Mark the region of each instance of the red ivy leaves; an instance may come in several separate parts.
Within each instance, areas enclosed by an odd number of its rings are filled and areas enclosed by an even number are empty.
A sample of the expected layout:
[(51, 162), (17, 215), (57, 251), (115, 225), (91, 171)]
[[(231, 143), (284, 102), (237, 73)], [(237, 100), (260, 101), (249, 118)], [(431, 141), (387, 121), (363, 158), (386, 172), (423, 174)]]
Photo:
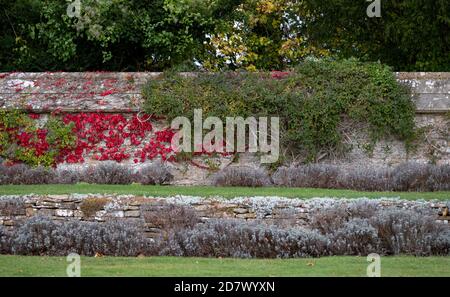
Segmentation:
[[(83, 162), (83, 155), (90, 152), (93, 152), (93, 158), (97, 160), (114, 160), (120, 162), (130, 158), (130, 154), (126, 152), (126, 147), (131, 146), (139, 146), (153, 129), (149, 115), (145, 115), (141, 117), (134, 115), (129, 119), (120, 114), (88, 113), (82, 113), (78, 114), (68, 114), (63, 117), (64, 124), (74, 123), (74, 131), (78, 138), (77, 147), (71, 151), (65, 151), (65, 157), (60, 161), (64, 161), (71, 163)], [(172, 151), (170, 147), (170, 142), (173, 136), (174, 132), (170, 130), (156, 131), (156, 138), (149, 141), (143, 148), (136, 151), (135, 156), (139, 156), (141, 163), (148, 159), (152, 159), (159, 156), (165, 160), (170, 158)]]
[(104, 91), (99, 95), (103, 97), (106, 96), (116, 93), (115, 92), (114, 90), (108, 90)]
[(175, 134), (175, 133), (173, 130), (169, 129), (168, 130), (164, 130), (155, 132), (157, 142), (161, 142), (170, 143), (172, 139)]
[(67, 84), (67, 80), (63, 78), (61, 78), (57, 80), (53, 85), (53, 86), (57, 87), (61, 87)]
[[(153, 127), (150, 121), (151, 116), (135, 114), (129, 118), (121, 114), (93, 113), (61, 114), (61, 110), (55, 110), (52, 115), (60, 114), (65, 125), (73, 123), (73, 132), (77, 138), (75, 147), (60, 147), (54, 163), (83, 163), (86, 156), (90, 155), (94, 159), (101, 161), (112, 160), (119, 162), (127, 160), (133, 155), (133, 162), (137, 163), (158, 158), (169, 161), (175, 161), (176, 154), (171, 147), (171, 141), (176, 132), (169, 129), (154, 132), (154, 136), (150, 137)], [(49, 152), (52, 148), (46, 139), (48, 131), (44, 129), (37, 129), (32, 132), (15, 129), (4, 129), (20, 147), (33, 149), (37, 157)], [(202, 152), (193, 153), (195, 155), (213, 155), (202, 148)], [(29, 113), (30, 119), (40, 119), (40, 114)], [(224, 156), (230, 154), (225, 152), (220, 154)]]
[(36, 120), (40, 118), (40, 114), (32, 113), (28, 114), (29, 118), (32, 119)]
[(44, 129), (37, 129), (35, 133), (25, 132), (21, 132), (17, 134), (17, 144), (24, 148), (35, 149), (35, 156), (41, 156), (45, 154), (48, 150), (50, 146), (47, 141), (46, 138), (48, 131)]
[[(170, 145), (172, 138), (175, 133), (169, 129), (167, 130), (158, 131), (154, 134), (156, 134), (156, 138), (150, 140), (143, 148), (136, 151), (134, 156), (139, 158), (140, 162), (145, 162), (146, 159), (152, 160), (158, 156), (160, 156), (162, 160), (174, 161), (175, 157), (174, 153)], [(137, 163), (138, 158), (133, 161)]]
[(272, 71), (271, 73), (271, 77), (274, 79), (281, 79), (289, 75), (289, 72), (281, 71)]

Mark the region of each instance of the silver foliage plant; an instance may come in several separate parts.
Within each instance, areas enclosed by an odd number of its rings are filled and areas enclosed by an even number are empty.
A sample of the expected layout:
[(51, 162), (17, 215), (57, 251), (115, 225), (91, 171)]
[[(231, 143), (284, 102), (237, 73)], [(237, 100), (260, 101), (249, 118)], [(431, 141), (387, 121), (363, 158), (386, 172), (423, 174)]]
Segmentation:
[(323, 164), (315, 164), (285, 167), (280, 167), (272, 176), (275, 185), (281, 186), (292, 187), (328, 188), (343, 189), (349, 189), (369, 191), (445, 191), (450, 190), (450, 164), (441, 165), (423, 164), (416, 162), (406, 162), (394, 167), (355, 166), (349, 167), (345, 167), (337, 165)]
[(81, 181), (82, 179), (82, 175), (78, 170), (62, 169), (59, 168), (55, 170), (55, 176), (54, 183), (59, 184), (75, 184)]
[(7, 231), (5, 227), (1, 225), (0, 226), (0, 254), (6, 254), (11, 253), (11, 233)]
[(336, 188), (340, 171), (339, 167), (335, 165), (323, 164), (311, 164), (307, 165), (292, 167), (281, 167), (274, 173), (272, 177), (275, 184), (283, 186), (294, 187), (321, 188)]
[(268, 186), (272, 184), (271, 179), (268, 174), (264, 169), (259, 168), (255, 168), (244, 166), (230, 166), (220, 171), (214, 176), (213, 180), (213, 184), (219, 186), (238, 186), (257, 187)]
[[(43, 216), (35, 216), (28, 219), (17, 228), (9, 231), (0, 226), (0, 252), (27, 255), (66, 255), (72, 252), (90, 256), (97, 254), (120, 256), (155, 255), (214, 257), (268, 258), (319, 257), (329, 255), (366, 255), (373, 252), (383, 255), (391, 255), (404, 254), (420, 256), (437, 255), (450, 255), (450, 229), (448, 225), (436, 223), (434, 216), (419, 207), (412, 209), (403, 209), (395, 207), (380, 208), (371, 200), (355, 200), (315, 209), (311, 211), (309, 224), (303, 227), (293, 224), (277, 225), (257, 220), (253, 221), (222, 219), (201, 220), (192, 210), (181, 206), (154, 205), (144, 207), (145, 220), (133, 222), (118, 219), (105, 222), (70, 221), (66, 222), (59, 222)], [(159, 237), (148, 239), (144, 234), (144, 223), (164, 229)], [(170, 218), (160, 219), (166, 211)]]
[[(380, 212), (370, 219), (371, 225), (375, 227), (378, 233), (380, 248), (383, 254), (399, 254), (404, 253), (419, 256), (426, 256), (431, 255), (435, 252), (439, 253), (439, 250), (445, 251), (449, 247), (450, 241), (450, 236), (447, 240), (447, 243), (443, 242), (437, 244), (436, 239), (445, 233), (447, 227), (437, 224), (432, 217), (424, 215), (414, 211), (398, 209), (393, 209)], [(435, 251), (431, 249), (442, 246)]]
[(375, 253), (379, 251), (379, 241), (377, 229), (371, 225), (367, 219), (357, 218), (353, 218), (346, 222), (339, 228), (331, 233), (333, 244), (334, 253), (341, 255), (367, 255), (371, 253)]
[(84, 182), (94, 184), (130, 184), (133, 182), (138, 182), (145, 185), (160, 185), (169, 183), (173, 180), (173, 176), (167, 166), (162, 162), (156, 162), (142, 168), (136, 173), (128, 166), (119, 164), (113, 161), (104, 161), (96, 165), (92, 165), (86, 168), (71, 168), (61, 167), (56, 169), (40, 167), (33, 168), (23, 164), (18, 164), (11, 166), (6, 166), (0, 165), (0, 185), (13, 184), (75, 184), (79, 182)]
[(83, 171), (83, 181), (88, 183), (97, 184), (130, 184), (134, 181), (134, 176), (132, 171), (128, 166), (121, 165), (116, 162), (112, 161), (105, 161), (95, 166), (91, 166), (87, 168)]
[[(346, 168), (337, 165), (323, 164), (313, 164), (278, 168), (271, 177), (267, 171), (261, 168), (254, 168), (246, 166), (231, 166), (221, 170), (213, 176), (213, 184), (220, 186), (242, 186), (257, 187), (274, 185), (292, 187), (349, 189), (369, 191), (445, 191), (450, 190), (450, 165), (440, 165), (422, 164), (415, 162), (407, 162), (394, 167), (353, 166)], [(129, 184), (133, 182), (144, 184), (158, 185), (169, 184), (174, 178), (169, 169), (163, 162), (159, 161), (145, 166), (135, 173), (129, 166), (119, 164), (113, 161), (104, 161), (84, 169), (76, 168), (61, 168), (55, 169), (40, 167), (33, 168), (22, 164), (7, 166), (0, 165), (0, 184), (73, 184), (81, 182), (104, 184)]]
[(12, 236), (10, 249), (12, 253), (24, 255), (56, 255), (62, 256), (71, 253), (77, 253), (81, 255), (93, 256), (98, 253), (105, 255), (120, 256), (136, 256), (144, 251), (147, 242), (139, 225), (121, 221), (112, 221), (104, 223), (72, 221), (63, 223), (55, 222), (51, 218), (43, 216), (34, 216), (24, 223)]
[(20, 197), (15, 197), (13, 198), (4, 198), (0, 199), (0, 216), (15, 216), (19, 215), (22, 216), (26, 214), (26, 207), (24, 199)]
[(312, 215), (310, 226), (331, 238), (333, 243), (332, 249), (334, 254), (341, 255), (363, 255), (373, 252), (385, 255), (407, 254), (419, 256), (440, 255), (448, 255), (450, 251), (450, 228), (446, 225), (437, 223), (435, 215), (431, 215), (428, 210), (419, 208), (413, 209), (401, 209), (393, 207), (385, 209), (371, 208), (369, 202), (363, 200), (351, 203), (343, 203), (335, 207), (331, 207), (318, 210)]
[(157, 161), (140, 169), (137, 175), (137, 181), (144, 185), (160, 185), (167, 184), (173, 180), (174, 176), (170, 172), (167, 166), (161, 161)]
[(228, 257), (251, 258), (281, 258), (304, 257), (317, 257), (327, 254), (328, 238), (313, 230), (309, 230), (300, 228), (282, 229), (275, 226), (264, 226), (251, 223), (244, 223), (241, 221), (234, 221), (214, 220), (206, 223), (197, 225), (192, 229), (175, 232), (169, 238), (162, 246), (158, 255), (198, 256), (205, 257)]

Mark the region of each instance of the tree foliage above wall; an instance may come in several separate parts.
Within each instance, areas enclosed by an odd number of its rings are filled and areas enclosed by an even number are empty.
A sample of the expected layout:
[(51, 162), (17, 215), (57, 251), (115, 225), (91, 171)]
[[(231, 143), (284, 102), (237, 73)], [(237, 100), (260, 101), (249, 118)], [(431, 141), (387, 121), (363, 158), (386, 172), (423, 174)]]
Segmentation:
[(200, 58), (205, 68), (209, 70), (233, 69), (245, 69), (251, 71), (259, 69), (272, 70), (282, 70), (291, 65), (299, 64), (307, 56), (322, 57), (329, 56), (330, 52), (326, 49), (317, 47), (310, 43), (303, 27), (302, 21), (305, 11), (300, 3), (292, 0), (244, 0), (232, 14), (232, 22), (226, 22), (219, 27), (210, 35), (203, 54)]
[(342, 57), (358, 57), (367, 61), (379, 61), (392, 66), (399, 71), (450, 71), (450, 4), (448, 0), (381, 0), (381, 18), (367, 18), (366, 13), (367, 6), (371, 3), (362, 0), (304, 0), (305, 9), (309, 13), (302, 15), (308, 36), (318, 46), (323, 47)]
[(192, 63), (192, 58), (205, 39), (205, 33), (213, 30), (217, 21), (225, 19), (234, 0), (185, 0), (181, 1), (169, 0), (99, 0), (81, 0), (80, 17), (69, 17), (66, 10), (71, 1), (61, 0), (50, 1), (30, 0), (0, 0), (0, 24), (3, 32), (0, 38), (0, 71), (24, 70), (28, 71), (65, 70), (73, 71), (92, 70), (147, 70), (158, 71), (188, 61)]
[(298, 63), (310, 56), (321, 57), (333, 55), (343, 58), (355, 57), (365, 61), (380, 61), (391, 66), (397, 71), (450, 71), (450, 6), (447, 0), (381, 0), (381, 18), (368, 18), (365, 12), (370, 2), (363, 0), (148, 0), (80, 0), (81, 8), (79, 17), (68, 17), (67, 6), (74, 1), (64, 0), (45, 1), (37, 0), (0, 0), (0, 71), (37, 71), (58, 70), (79, 71), (92, 70), (133, 71), (138, 70), (159, 71), (171, 68), (190, 70), (196, 69), (196, 65), (207, 70), (282, 70)]

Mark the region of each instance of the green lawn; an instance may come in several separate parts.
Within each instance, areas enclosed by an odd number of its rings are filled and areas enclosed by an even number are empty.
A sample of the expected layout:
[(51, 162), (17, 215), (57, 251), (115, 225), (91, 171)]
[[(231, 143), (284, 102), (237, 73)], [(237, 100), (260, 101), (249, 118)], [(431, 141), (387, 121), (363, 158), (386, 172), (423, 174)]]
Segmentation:
[[(101, 258), (81, 257), (81, 276), (366, 276), (367, 263), (365, 257), (327, 257), (315, 259), (222, 259), (200, 258), (165, 257), (130, 258), (116, 257), (107, 257)], [(381, 257), (381, 276), (450, 276), (450, 257), (427, 257), (419, 258), (409, 256)], [(65, 276), (67, 264), (65, 257), (46, 257), (8, 256), (2, 255), (0, 259), (0, 276)]]
[(432, 199), (443, 200), (450, 200), (450, 191), (440, 192), (363, 192), (347, 190), (297, 188), (263, 187), (264, 188), (230, 187), (198, 186), (146, 186), (138, 184), (126, 185), (101, 185), (77, 184), (75, 185), (6, 185), (0, 186), (0, 195), (27, 194), (33, 193), (38, 194), (98, 193), (105, 194), (128, 194), (154, 196), (160, 196), (187, 195), (207, 197), (214, 196), (220, 196), (230, 198), (240, 196), (276, 196), (306, 198), (319, 197), (338, 197), (353, 198), (366, 197), (370, 198), (389, 197), (398, 197), (411, 200), (422, 199), (428, 200)]

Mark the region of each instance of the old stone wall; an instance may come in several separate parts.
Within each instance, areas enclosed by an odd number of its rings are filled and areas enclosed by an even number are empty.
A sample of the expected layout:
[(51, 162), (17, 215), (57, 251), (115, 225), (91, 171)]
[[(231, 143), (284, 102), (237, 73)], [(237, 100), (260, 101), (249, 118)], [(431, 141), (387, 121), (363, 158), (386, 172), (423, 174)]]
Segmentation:
[[(161, 206), (173, 204), (192, 207), (200, 218), (204, 220), (219, 218), (256, 221), (278, 224), (287, 223), (308, 226), (310, 214), (316, 210), (326, 207), (336, 207), (356, 199), (319, 198), (305, 199), (274, 197), (238, 197), (231, 199), (216, 197), (206, 198), (189, 196), (159, 197), (142, 197), (130, 195), (110, 195), (72, 194), (70, 195), (35, 195), (13, 196), (0, 196), (0, 224), (10, 229), (18, 227), (25, 219), (35, 215), (43, 215), (51, 217), (56, 221), (81, 220), (103, 222), (110, 220), (118, 220), (139, 221), (144, 224), (147, 236), (153, 237), (161, 231), (159, 226), (145, 222), (144, 211), (160, 211)], [(394, 207), (404, 209), (421, 209), (436, 216), (437, 222), (448, 225), (450, 216), (442, 216), (444, 208), (450, 206), (450, 201), (412, 201), (389, 198), (371, 199), (359, 198), (379, 208)]]
[[(42, 121), (46, 118), (46, 114), (57, 111), (72, 113), (87, 112), (118, 113), (130, 116), (141, 111), (142, 101), (141, 89), (147, 80), (156, 78), (160, 73), (118, 73), (100, 72), (68, 73), (59, 72), (55, 73), (0, 73), (0, 109), (23, 109), (30, 112), (43, 114)], [(372, 153), (368, 153), (366, 147), (367, 137), (359, 131), (346, 131), (346, 140), (354, 149), (344, 158), (321, 160), (325, 162), (340, 164), (344, 166), (354, 166), (362, 164), (377, 166), (395, 165), (408, 160), (412, 160), (425, 163), (430, 161), (439, 164), (450, 164), (450, 73), (397, 73), (398, 80), (411, 86), (417, 108), (416, 121), (418, 126), (424, 129), (424, 139), (414, 152), (407, 152), (403, 144), (393, 139), (386, 139), (378, 143)], [(212, 158), (208, 160), (200, 157), (189, 163), (170, 163), (176, 184), (210, 184), (211, 171), (207, 169), (212, 163), (217, 170), (223, 168), (231, 164), (231, 157)], [(260, 158), (252, 154), (243, 154), (237, 163), (258, 168)], [(133, 158), (133, 150), (140, 149), (146, 144), (145, 140), (140, 147), (126, 147), (131, 157), (122, 162), (131, 166), (142, 166)], [(161, 120), (151, 123), (160, 130), (169, 126), (167, 122)], [(71, 166), (85, 166), (98, 162), (90, 156), (86, 156), (86, 163)]]

